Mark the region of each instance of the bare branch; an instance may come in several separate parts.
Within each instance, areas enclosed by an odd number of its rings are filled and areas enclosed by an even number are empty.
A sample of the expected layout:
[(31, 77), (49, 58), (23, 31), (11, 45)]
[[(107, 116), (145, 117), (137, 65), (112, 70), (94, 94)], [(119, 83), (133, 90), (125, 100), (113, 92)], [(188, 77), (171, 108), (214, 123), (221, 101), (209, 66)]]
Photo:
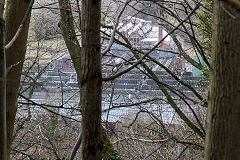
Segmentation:
[(78, 122), (80, 121), (73, 118), (69, 117), (68, 117), (64, 115), (57, 113), (49, 109), (43, 105), (39, 104), (35, 102), (20, 94), (18, 94), (20, 97), (32, 103), (32, 105), (36, 105), (46, 110), (51, 113), (58, 115), (64, 118), (67, 118)]
[(112, 76), (104, 78), (102, 78), (103, 81), (107, 81), (112, 80), (128, 72), (134, 68), (141, 63), (142, 63), (143, 59), (146, 57), (160, 45), (165, 39), (175, 31), (187, 20), (188, 20), (189, 17), (198, 9), (200, 5), (198, 3), (197, 5), (187, 17), (183, 20), (172, 30), (166, 35), (156, 44), (155, 43), (154, 47), (147, 52), (134, 64), (130, 67)]
[(81, 144), (82, 138), (82, 134), (79, 134), (79, 136), (72, 150), (69, 160), (73, 160), (77, 152), (77, 151), (79, 148)]
[(118, 143), (122, 141), (129, 140), (130, 139), (131, 140), (135, 140), (143, 142), (152, 143), (156, 143), (165, 142), (169, 140), (168, 138), (163, 139), (159, 140), (154, 140), (142, 139), (131, 137), (125, 137), (127, 138), (120, 139), (112, 143), (114, 144)]
[(116, 24), (114, 26), (112, 35), (110, 39), (110, 41), (106, 49), (102, 52), (102, 56), (106, 55), (106, 53), (110, 50), (112, 45), (114, 41), (115, 34), (119, 23), (120, 18), (124, 11), (126, 7), (131, 0), (126, 0), (126, 2), (125, 2), (123, 7), (119, 14), (118, 15), (116, 22)]
[(31, 0), (31, 1), (28, 8), (22, 21), (17, 31), (11, 41), (9, 42), (8, 43), (5, 47), (6, 50), (10, 48), (14, 43), (17, 39), (21, 33), (22, 29), (23, 29), (24, 25), (29, 17), (30, 13), (31, 13), (32, 7), (34, 3), (34, 0)]

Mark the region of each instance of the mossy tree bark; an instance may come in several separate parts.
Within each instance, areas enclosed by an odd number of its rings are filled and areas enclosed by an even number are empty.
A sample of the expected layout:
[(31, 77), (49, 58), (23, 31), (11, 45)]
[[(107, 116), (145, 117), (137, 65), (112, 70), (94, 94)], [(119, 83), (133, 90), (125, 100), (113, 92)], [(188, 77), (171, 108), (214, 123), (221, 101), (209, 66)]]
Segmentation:
[[(59, 4), (61, 19), (60, 23), (59, 21), (59, 26), (62, 32), (63, 37), (66, 45), (70, 54), (73, 64), (77, 74), (78, 83), (80, 84), (81, 76), (81, 72), (80, 68), (81, 64), (81, 48), (76, 35), (74, 25), (74, 21), (72, 13), (71, 5), (69, 0), (59, 0)], [(110, 159), (111, 157), (111, 153), (114, 152), (114, 149), (110, 141), (104, 132), (104, 130), (102, 130), (102, 137), (104, 146), (103, 151), (103, 159)], [(71, 158), (75, 156), (75, 150), (77, 150), (78, 149), (79, 145), (77, 145), (78, 147), (76, 148), (74, 148), (74, 151), (73, 156), (71, 153)], [(79, 135), (79, 139), (77, 140), (77, 144), (81, 143), (81, 139)], [(82, 109), (83, 108), (79, 109), (82, 110)]]
[(215, 0), (214, 10), (213, 39), (212, 38), (213, 46), (212, 61), (213, 71), (211, 72), (210, 93), (208, 116), (208, 129), (206, 141), (205, 156), (205, 160), (240, 160), (240, 130), (239, 126), (240, 122), (240, 56), (240, 23), (239, 14), (240, 12), (231, 5), (228, 4), (223, 1)]
[[(7, 98), (6, 101), (6, 105), (7, 111), (6, 109), (7, 127), (7, 141), (8, 159), (10, 160), (10, 155), (12, 139), (13, 132), (14, 126), (14, 122), (17, 109), (17, 101), (18, 93), (20, 82), (21, 75), (23, 64), (25, 58), (26, 46), (27, 41), (29, 24), (29, 20), (25, 24), (23, 29), (21, 33), (17, 39), (11, 47), (7, 50), (6, 51), (6, 59), (7, 77), (6, 94)], [(6, 20), (6, 25), (5, 23), (6, 29), (5, 40), (6, 44), (12, 39), (18, 29), (19, 25), (20, 25), (22, 20), (29, 5), (30, 0), (7, 0), (6, 15), (5, 22)]]
[(82, 20), (81, 24), (82, 34), (82, 41), (81, 64), (80, 89), (80, 104), (82, 108), (82, 160), (102, 160), (102, 152), (103, 148), (102, 139), (101, 114), (101, 101), (102, 85), (101, 62), (101, 55), (100, 32), (101, 4), (101, 0), (86, 0), (82, 2)]
[(61, 20), (59, 23), (59, 26), (62, 32), (63, 37), (66, 45), (69, 52), (75, 69), (77, 74), (77, 78), (79, 82), (80, 79), (80, 70), (81, 52), (81, 48), (76, 35), (74, 25), (74, 21), (72, 13), (71, 5), (69, 0), (58, 0), (59, 4)]

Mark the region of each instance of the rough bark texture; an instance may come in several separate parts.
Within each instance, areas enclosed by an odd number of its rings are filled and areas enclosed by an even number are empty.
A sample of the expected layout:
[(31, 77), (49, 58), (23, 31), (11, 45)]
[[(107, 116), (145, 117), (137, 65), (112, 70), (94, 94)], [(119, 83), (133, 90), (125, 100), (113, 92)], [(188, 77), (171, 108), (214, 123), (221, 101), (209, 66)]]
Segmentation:
[[(12, 139), (14, 124), (15, 117), (17, 109), (17, 98), (22, 68), (25, 56), (28, 33), (29, 20), (25, 24), (23, 29), (20, 35), (13, 45), (10, 49), (6, 50), (6, 65), (8, 73), (7, 74), (7, 83), (6, 92), (7, 98), (6, 102), (7, 108), (6, 114), (7, 118), (7, 143), (8, 155), (8, 159), (10, 159), (10, 155)], [(22, 20), (28, 7), (30, 0), (8, 0), (7, 3), (6, 14), (5, 12), (6, 18), (6, 29), (5, 40), (6, 44), (12, 39), (18, 28), (21, 23)]]
[(6, 61), (4, 47), (5, 46), (4, 41), (4, 32), (5, 24), (3, 18), (2, 12), (0, 12), (1, 16), (0, 14), (0, 159), (3, 160), (7, 160), (7, 137), (6, 118)]
[(221, 1), (215, 0), (215, 4), (214, 9), (215, 14), (213, 28), (213, 49), (212, 62), (213, 70), (211, 74), (210, 95), (209, 103), (208, 122), (208, 130), (206, 142), (205, 155), (205, 160), (240, 160), (240, 127), (239, 129), (240, 121), (240, 52), (240, 26), (239, 11), (237, 11), (231, 6), (226, 4)]
[(81, 66), (81, 70), (80, 91), (80, 104), (82, 108), (82, 139), (83, 137), (82, 146), (82, 160), (102, 160), (102, 147), (103, 149), (102, 141), (101, 118), (101, 93), (102, 89), (101, 68), (100, 38), (100, 20), (101, 0), (86, 0), (82, 2), (82, 43)]
[(59, 26), (61, 28), (63, 37), (66, 45), (70, 54), (75, 69), (77, 74), (78, 80), (80, 79), (80, 66), (81, 52), (81, 48), (78, 41), (75, 31), (74, 25), (74, 21), (71, 8), (70, 1), (68, 0), (59, 0), (59, 4), (61, 19)]
[[(72, 13), (71, 5), (69, 0), (59, 0), (59, 4), (61, 19), (61, 23), (60, 21), (59, 26), (61, 29), (64, 40), (69, 52), (76, 71), (78, 79), (79, 84), (80, 84), (81, 70), (80, 71), (81, 61), (81, 48), (77, 39), (74, 26), (74, 21)], [(104, 142), (103, 155), (103, 159), (111, 159), (111, 154), (114, 150), (114, 149), (110, 141), (104, 132), (104, 130), (102, 130), (102, 138)], [(77, 145), (72, 149), (75, 151), (71, 154), (70, 159), (73, 159), (80, 145), (79, 142), (81, 143), (82, 135), (81, 137), (79, 134), (79, 137), (76, 143)]]

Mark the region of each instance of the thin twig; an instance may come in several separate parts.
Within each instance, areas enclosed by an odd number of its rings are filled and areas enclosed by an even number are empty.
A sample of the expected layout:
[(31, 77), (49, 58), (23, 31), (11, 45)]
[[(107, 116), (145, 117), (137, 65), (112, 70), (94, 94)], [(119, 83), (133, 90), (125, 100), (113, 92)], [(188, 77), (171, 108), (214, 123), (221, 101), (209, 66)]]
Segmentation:
[(49, 112), (60, 116), (66, 118), (79, 122), (80, 121), (70, 117), (68, 117), (64, 115), (57, 113), (49, 109), (43, 105), (37, 103), (29, 99), (21, 94), (18, 94), (18, 95), (29, 102), (33, 103), (32, 104), (32, 105), (36, 105), (48, 111)]
[(11, 149), (12, 151), (17, 152), (27, 157), (31, 160), (33, 160), (35, 159), (31, 156), (27, 154), (22, 151), (17, 150), (15, 149)]
[(75, 144), (73, 149), (72, 150), (69, 160), (73, 160), (77, 152), (77, 151), (79, 148), (81, 144), (82, 138), (82, 134), (80, 133), (76, 143)]
[(166, 142), (162, 144), (156, 149), (145, 157), (144, 159), (148, 159), (151, 155), (158, 151), (161, 147), (167, 143), (167, 141), (164, 141)]
[(158, 143), (165, 142), (169, 140), (168, 138), (158, 140), (154, 140), (142, 139), (130, 137), (125, 137), (127, 138), (120, 139), (112, 143), (112, 144), (116, 144), (122, 141), (129, 140), (135, 140), (148, 143)]
[(114, 25), (112, 36), (111, 36), (109, 44), (106, 49), (102, 52), (102, 56), (106, 55), (106, 54), (111, 48), (112, 44), (113, 44), (116, 31), (119, 24), (119, 22), (120, 18), (124, 11), (126, 7), (131, 0), (126, 0), (126, 3), (125, 1), (124, 5), (122, 9), (118, 15), (115, 26)]
[(145, 58), (160, 45), (165, 39), (175, 31), (187, 20), (188, 20), (189, 17), (199, 8), (200, 4), (199, 3), (186, 18), (180, 22), (177, 26), (161, 39), (158, 43), (154, 45), (154, 47), (144, 54), (137, 62), (130, 67), (116, 74), (109, 77), (102, 78), (103, 81), (107, 81), (112, 80), (130, 71), (141, 63), (142, 63), (143, 59)]
[(177, 158), (175, 159), (178, 160), (179, 159), (188, 148), (189, 147), (185, 147), (181, 152)]

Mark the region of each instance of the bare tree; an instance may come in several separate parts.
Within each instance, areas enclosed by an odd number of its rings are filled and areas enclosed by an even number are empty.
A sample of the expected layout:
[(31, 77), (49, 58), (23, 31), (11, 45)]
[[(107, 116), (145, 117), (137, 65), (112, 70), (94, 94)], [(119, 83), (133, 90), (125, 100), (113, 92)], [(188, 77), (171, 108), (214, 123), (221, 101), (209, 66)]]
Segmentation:
[[(146, 71), (146, 75), (154, 80), (167, 98), (168, 103), (172, 105), (174, 109), (179, 115), (188, 125), (190, 128), (202, 138), (205, 136), (204, 129), (202, 125), (197, 116), (195, 116), (198, 122), (199, 127), (193, 123), (179, 107), (178, 105), (171, 96), (170, 92), (177, 93), (169, 87), (166, 87), (166, 83), (165, 85), (150, 68), (145, 62), (143, 62), (146, 57), (158, 65), (162, 67), (181, 84), (187, 87), (201, 100), (204, 98), (192, 87), (183, 81), (177, 76), (163, 65), (155, 59), (149, 56), (148, 55), (158, 47), (158, 45), (162, 43), (167, 36), (162, 39), (154, 46), (148, 52), (144, 52), (135, 47), (130, 43), (126, 37), (117, 30), (118, 21), (115, 26), (106, 26), (106, 28), (114, 29), (113, 33), (117, 33), (120, 37), (124, 39), (125, 43), (121, 42), (114, 38), (114, 34), (110, 35), (105, 34), (109, 37), (110, 41), (110, 47), (107, 47), (107, 51), (111, 52), (111, 47), (113, 39), (117, 43), (126, 47), (130, 49), (134, 56), (137, 62), (132, 65), (129, 65), (126, 70), (120, 71), (114, 75), (110, 77), (103, 78), (104, 81), (114, 80), (115, 79), (126, 73), (132, 69), (138, 68), (137, 66), (141, 64)], [(75, 37), (75, 33), (73, 27), (73, 22), (71, 13), (71, 9), (68, 7), (69, 3), (64, 5), (64, 3), (60, 1), (60, 5), (62, 20), (59, 27), (62, 27), (63, 35), (67, 46), (70, 52), (74, 64), (80, 64), (76, 60), (83, 56), (79, 54), (81, 48), (77, 45), (78, 43), (77, 39), (73, 37)], [(172, 34), (175, 30), (180, 30), (183, 32), (188, 30), (187, 28), (184, 28), (184, 31), (181, 30), (181, 26), (185, 25), (184, 23), (190, 18), (199, 7), (198, 3), (195, 8), (191, 8), (190, 12), (185, 13), (187, 16), (182, 19), (176, 16), (174, 16), (178, 18), (179, 23), (176, 27), (174, 24), (171, 24), (172, 27), (169, 32), (168, 35)], [(183, 55), (188, 60), (201, 69), (202, 65), (197, 63), (184, 52), (181, 52), (177, 54)], [(79, 68), (75, 68), (77, 73), (81, 72), (81, 69), (79, 72)], [(143, 56), (140, 58), (141, 53)], [(105, 57), (105, 51), (103, 51)], [(127, 1), (125, 4), (128, 5)], [(183, 94), (182, 92), (179, 94)], [(193, 113), (195, 113), (193, 109)], [(180, 98), (183, 99), (183, 97)]]
[[(151, 129), (157, 126), (162, 129), (167, 129), (163, 132), (168, 136), (163, 137), (159, 136), (153, 136), (148, 139), (144, 139), (136, 134), (138, 132), (133, 132), (132, 140), (137, 150), (141, 150), (137, 141), (142, 140), (148, 143), (152, 137), (161, 140), (167, 138), (172, 143), (180, 143), (182, 151), (179, 155), (181, 157), (183, 152), (187, 151), (193, 146), (200, 146), (195, 150), (201, 152), (205, 135), (204, 121), (205, 121), (203, 114), (199, 110), (205, 110), (207, 105), (204, 94), (187, 78), (191, 78), (175, 72), (170, 65), (164, 65), (165, 62), (152, 55), (156, 54), (161, 55), (168, 53), (178, 56), (180, 60), (184, 59), (199, 69), (204, 69), (206, 66), (197, 61), (193, 57), (193, 53), (200, 54), (206, 54), (199, 48), (203, 46), (197, 44), (199, 37), (195, 35), (197, 30), (198, 20), (195, 21), (195, 15), (199, 12), (198, 7), (204, 8), (205, 7), (195, 1), (191, 1), (191, 5), (187, 4), (188, 1), (174, 2), (170, 1), (158, 2), (153, 1), (148, 3), (139, 9), (136, 5), (142, 5), (143, 1), (133, 1), (124, 3), (123, 1), (111, 2), (120, 7), (116, 10), (126, 7), (127, 9), (122, 15), (115, 12), (111, 14), (106, 13), (102, 13), (105, 17), (102, 21), (102, 26), (101, 31), (102, 39), (106, 40), (108, 44), (103, 44), (102, 67), (104, 68), (103, 79), (105, 88), (103, 89), (104, 103), (109, 103), (109, 107), (106, 111), (108, 115), (112, 108), (121, 111), (132, 107), (136, 109), (134, 115), (137, 120), (139, 113), (143, 112), (154, 119), (155, 124)], [(84, 87), (85, 81), (90, 82), (98, 79), (98, 74), (88, 74), (83, 70), (86, 62), (90, 56), (86, 56), (82, 57), (83, 51), (79, 42), (79, 38), (82, 34), (77, 33), (79, 37), (75, 33), (80, 19), (78, 14), (81, 13), (80, 5), (76, 5), (77, 1), (60, 0), (59, 2), (61, 18), (59, 25), (76, 71), (79, 87)], [(130, 21), (126, 16), (131, 17), (133, 22), (140, 13), (145, 17), (150, 16), (152, 20), (155, 19), (154, 23), (158, 23), (164, 26), (165, 30), (171, 35), (179, 50), (169, 50), (159, 47), (165, 40), (159, 38), (156, 46), (151, 46), (137, 45), (131, 39), (131, 35), (121, 30), (123, 23)], [(185, 138), (183, 133), (176, 136), (177, 132), (171, 132), (167, 134), (170, 125), (165, 124), (161, 118), (164, 113), (157, 113), (151, 110), (151, 104), (158, 106), (162, 104), (170, 106), (171, 104), (173, 114), (178, 113), (176, 115), (178, 123), (181, 121), (181, 127), (178, 127), (179, 124), (171, 124), (191, 138)], [(51, 108), (57, 108), (66, 109), (67, 102), (59, 106), (55, 106), (47, 104), (40, 104), (31, 100), (30, 96), (24, 100), (28, 102), (22, 101), (18, 104), (25, 105), (36, 105), (52, 113), (59, 114)], [(49, 147), (50, 152), (56, 151), (55, 158), (60, 156), (57, 142), (51, 140), (52, 146)], [(57, 9), (56, 2), (40, 6), (39, 8)], [(121, 94), (116, 90), (116, 92), (109, 90), (109, 86), (113, 88), (121, 86)], [(166, 16), (159, 15), (154, 13), (154, 8), (158, 11), (163, 10)], [(82, 70), (92, 78), (82, 79)], [(129, 33), (140, 25), (133, 23), (133, 27), (129, 29)], [(163, 79), (170, 77), (172, 83), (168, 84)], [(149, 88), (146, 90), (151, 90), (151, 94), (144, 94), (144, 88)], [(113, 5), (105, 7), (105, 11), (112, 10)], [(150, 153), (149, 157), (159, 156), (160, 154)], [(94, 101), (93, 96), (88, 96), (86, 100)], [(134, 79), (139, 75), (147, 78)], [(127, 55), (118, 55), (119, 50)], [(190, 48), (183, 45), (186, 40)], [(126, 149), (132, 145), (122, 145)], [(60, 52), (66, 57), (64, 49)], [(129, 157), (136, 155), (128, 152)], [(133, 86), (131, 81), (137, 81)], [(182, 41), (180, 36), (184, 37), (184, 42)], [(108, 62), (109, 59), (117, 63)], [(129, 138), (128, 134), (132, 133), (126, 133), (126, 138)], [(22, 144), (18, 137), (18, 144)], [(17, 151), (21, 151), (21, 147), (18, 147)], [(125, 84), (121, 84), (120, 81), (125, 81)], [(22, 153), (27, 153), (31, 151), (27, 150)], [(146, 83), (140, 85), (145, 79)], [(126, 82), (125, 78), (129, 80), (131, 82)], [(80, 112), (83, 108), (80, 104)], [(96, 56), (94, 61), (98, 62)], [(82, 92), (87, 91), (82, 88)], [(129, 130), (133, 130), (130, 125)], [(103, 145), (106, 147), (104, 139)], [(152, 145), (151, 150), (155, 150)], [(148, 148), (147, 143), (144, 147)], [(151, 6), (154, 4), (157, 8)], [(53, 48), (47, 52), (53, 51)], [(95, 115), (90, 112), (89, 115)], [(131, 124), (135, 123), (134, 119)], [(149, 7), (151, 11), (148, 13)], [(77, 107), (72, 110), (79, 109)], [(67, 118), (71, 118), (72, 114)], [(103, 138), (107, 137), (102, 135)], [(81, 93), (81, 96), (85, 94)]]

